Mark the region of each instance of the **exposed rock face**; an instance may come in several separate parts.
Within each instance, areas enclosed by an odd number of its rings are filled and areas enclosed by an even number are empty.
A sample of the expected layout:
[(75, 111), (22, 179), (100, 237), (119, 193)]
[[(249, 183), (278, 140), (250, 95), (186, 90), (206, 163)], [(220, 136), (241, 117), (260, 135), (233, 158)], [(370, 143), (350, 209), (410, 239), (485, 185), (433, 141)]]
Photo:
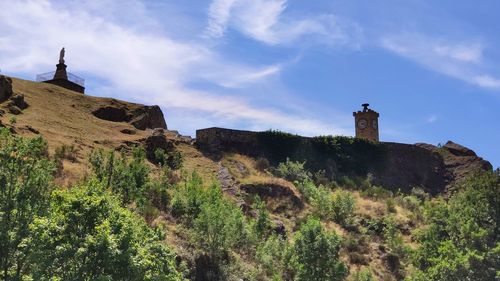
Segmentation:
[(167, 125), (164, 118), (163, 114), (159, 106), (156, 105), (152, 106), (145, 106), (136, 110), (132, 113), (131, 124), (136, 128), (142, 130), (149, 128), (158, 128), (167, 129)]
[(448, 141), (443, 147), (453, 154), (457, 156), (470, 156), (477, 157), (476, 153), (470, 149), (463, 146), (455, 143), (451, 141)]
[(415, 145), (437, 153), (442, 157), (444, 165), (445, 171), (443, 174), (446, 180), (447, 185), (446, 186), (448, 190), (456, 184), (461, 182), (467, 178), (472, 176), (479, 171), (492, 171), (492, 164), (480, 157), (478, 157), (474, 151), (468, 148), (450, 141), (448, 141), (442, 148), (433, 145), (422, 143), (418, 143)]
[(98, 118), (109, 121), (116, 122), (128, 122), (130, 118), (129, 114), (125, 108), (119, 108), (110, 106), (106, 106), (98, 109), (92, 112), (92, 114)]
[(119, 106), (117, 103), (117, 106), (107, 106), (96, 109), (91, 113), (96, 117), (105, 120), (115, 122), (128, 122), (136, 128), (141, 130), (158, 128), (167, 129), (167, 126), (163, 114), (161, 110), (158, 106), (142, 106), (135, 109), (131, 109), (126, 106)]
[(300, 194), (296, 193), (291, 187), (283, 184), (275, 183), (270, 183), (260, 184), (245, 184), (240, 186), (242, 190), (249, 194), (256, 194), (265, 200), (276, 198), (280, 198), (284, 199), (289, 200), (291, 204), (295, 207), (302, 208), (304, 204)]
[(144, 140), (145, 147), (147, 159), (155, 163), (155, 151), (158, 149), (164, 149), (165, 151), (169, 151), (173, 149), (174, 147), (173, 143), (169, 140), (166, 138), (164, 130), (162, 129), (156, 128), (158, 129), (153, 130), (152, 134)]
[(16, 94), (12, 96), (11, 96), (10, 100), (9, 105), (17, 106), (19, 109), (23, 110), (27, 108), (28, 107), (28, 103), (24, 100), (24, 95)]
[(8, 99), (12, 96), (13, 92), (12, 87), (12, 82), (11, 78), (1, 75), (0, 76), (0, 102), (2, 102)]

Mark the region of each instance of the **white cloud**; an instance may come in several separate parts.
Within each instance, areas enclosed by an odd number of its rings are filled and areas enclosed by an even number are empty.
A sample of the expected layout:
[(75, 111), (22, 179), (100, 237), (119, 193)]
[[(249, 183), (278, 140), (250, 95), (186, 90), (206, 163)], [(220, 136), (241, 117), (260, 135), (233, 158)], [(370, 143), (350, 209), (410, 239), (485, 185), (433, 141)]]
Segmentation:
[(237, 0), (216, 0), (211, 3), (209, 10), (209, 15), (208, 24), (207, 28), (206, 33), (209, 37), (213, 37), (218, 38), (223, 36), (227, 28), (228, 22), (230, 18), (230, 13), (232, 8), (234, 4)]
[[(2, 71), (13, 73), (38, 73), (52, 70), (57, 60), (59, 49), (64, 45), (67, 51), (68, 70), (79, 74), (90, 75), (104, 82), (97, 84), (92, 80), (96, 92), (90, 94), (105, 95), (147, 103), (158, 103), (166, 110), (167, 122), (194, 129), (185, 124), (185, 112), (203, 112), (203, 121), (208, 127), (213, 123), (237, 123), (249, 127), (268, 128), (273, 127), (305, 134), (347, 133), (346, 130), (323, 123), (313, 116), (295, 112), (285, 112), (269, 102), (267, 107), (261, 106), (242, 96), (236, 97), (226, 90), (221, 92), (193, 90), (189, 85), (201, 79), (206, 79), (223, 87), (237, 88), (265, 81), (271, 77), (278, 75), (281, 69), (280, 65), (259, 66), (245, 65), (228, 61), (214, 50), (200, 42), (187, 42), (176, 40), (154, 29), (145, 28), (140, 22), (141, 16), (153, 21), (142, 8), (134, 20), (138, 25), (115, 17), (109, 18), (102, 15), (95, 15), (85, 10), (85, 6), (75, 2), (74, 6), (55, 7), (50, 1), (0, 1), (0, 60)], [(169, 115), (169, 109), (178, 114)], [(117, 7), (105, 6), (112, 11)], [(170, 126), (174, 129), (184, 129)]]
[(442, 39), (429, 37), (419, 34), (407, 34), (402, 34), (386, 36), (382, 38), (381, 43), (382, 47), (400, 56), (411, 60), (431, 70), (466, 82), (483, 88), (494, 89), (500, 89), (500, 79), (493, 77), (491, 74), (485, 73), (487, 68), (483, 55), (483, 46), (477, 42), (454, 42)]
[(232, 28), (253, 39), (269, 45), (290, 44), (294, 43), (306, 35), (314, 38), (308, 38), (313, 41), (315, 36), (317, 41), (324, 43), (334, 45), (350, 45), (358, 48), (362, 37), (362, 28), (357, 24), (346, 19), (342, 19), (331, 14), (326, 14), (314, 17), (309, 17), (301, 19), (293, 19), (283, 16), (287, 6), (287, 0), (214, 0), (210, 6), (209, 13), (209, 20), (206, 32), (209, 37), (218, 38), (222, 37), (228, 28)]

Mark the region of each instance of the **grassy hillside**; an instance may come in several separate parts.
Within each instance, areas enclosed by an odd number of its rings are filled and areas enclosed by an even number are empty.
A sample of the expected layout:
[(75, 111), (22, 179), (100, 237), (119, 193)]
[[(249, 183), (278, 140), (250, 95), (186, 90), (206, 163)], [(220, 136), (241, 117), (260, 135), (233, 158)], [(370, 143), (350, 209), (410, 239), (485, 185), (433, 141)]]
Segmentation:
[[(6, 103), (0, 104), (5, 112), (0, 120), (7, 127), (0, 132), (0, 182), (5, 183), (0, 203), (2, 257), (0, 279), (13, 281), (21, 277), (34, 280), (125, 280), (124, 271), (133, 280), (290, 280), (452, 280), (458, 276), (467, 276), (472, 280), (489, 280), (498, 270), (498, 238), (499, 174), (488, 174), (455, 189), (459, 191), (448, 203), (439, 196), (433, 198), (418, 187), (404, 194), (374, 185), (370, 178), (346, 176), (333, 180), (320, 171), (310, 172), (305, 163), (286, 160), (286, 151), (277, 147), (281, 160), (250, 157), (236, 153), (225, 153), (215, 160), (202, 154), (190, 140), (168, 131), (164, 135), (171, 145), (165, 152), (178, 151), (182, 157), (182, 167), (170, 169), (163, 161), (148, 161), (142, 148), (153, 130), (140, 130), (128, 123), (102, 120), (92, 114), (96, 109), (109, 106), (126, 108), (132, 111), (143, 105), (83, 95), (49, 84), (13, 79), (14, 93), (23, 95), (29, 106), (18, 115), (10, 114)], [(8, 213), (26, 214), (15, 225)], [(27, 200), (23, 193), (28, 188), (33, 191)], [(34, 166), (36, 173), (26, 173)], [(5, 196), (7, 188), (12, 196)]]

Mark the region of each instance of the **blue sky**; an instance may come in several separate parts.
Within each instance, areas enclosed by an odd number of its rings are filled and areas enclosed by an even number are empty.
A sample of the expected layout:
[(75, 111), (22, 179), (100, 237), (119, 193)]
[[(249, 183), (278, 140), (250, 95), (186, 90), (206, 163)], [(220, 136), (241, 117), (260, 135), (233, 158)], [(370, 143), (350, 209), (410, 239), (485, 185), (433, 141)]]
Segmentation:
[(66, 47), (68, 70), (86, 79), (86, 93), (97, 96), (107, 96), (149, 104), (159, 104), (163, 109), (169, 128), (191, 136), (199, 128), (215, 126), (255, 130), (278, 129), (304, 135), (336, 134), (354, 135), (352, 112), (359, 109), (361, 103), (368, 102), (380, 113), (381, 140), (410, 143), (421, 142), (436, 144), (451, 140), (472, 148), (496, 167), (500, 166), (500, 46), (500, 2), (495, 0), (469, 1), (378, 0), (366, 1), (240, 0), (102, 1), (0, 1), (0, 68), (2, 73), (33, 80), (36, 74), (53, 70), (61, 47)]

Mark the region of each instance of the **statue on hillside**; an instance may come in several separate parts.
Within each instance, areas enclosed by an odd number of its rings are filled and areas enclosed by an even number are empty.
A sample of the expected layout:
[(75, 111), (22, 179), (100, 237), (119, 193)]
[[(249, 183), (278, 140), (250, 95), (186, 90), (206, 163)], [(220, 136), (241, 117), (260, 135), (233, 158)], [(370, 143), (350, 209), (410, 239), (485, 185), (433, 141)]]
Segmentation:
[(60, 52), (59, 62), (60, 64), (64, 64), (65, 60), (64, 62), (65, 50), (65, 48), (63, 47)]

